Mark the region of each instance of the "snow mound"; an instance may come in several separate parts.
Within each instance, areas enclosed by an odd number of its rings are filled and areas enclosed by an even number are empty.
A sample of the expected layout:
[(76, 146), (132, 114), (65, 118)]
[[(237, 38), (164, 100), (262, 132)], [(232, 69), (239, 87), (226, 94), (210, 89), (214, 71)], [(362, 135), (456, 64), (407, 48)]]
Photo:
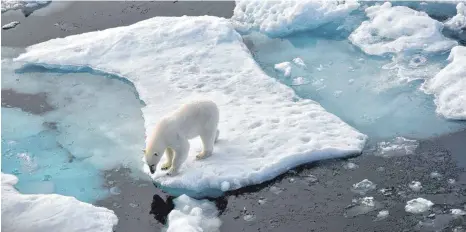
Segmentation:
[(456, 6), (457, 11), (457, 15), (456, 15), (443, 24), (445, 25), (445, 26), (451, 29), (456, 31), (460, 31), (466, 29), (466, 8), (465, 3), (461, 2)]
[(178, 231), (191, 232), (199, 231), (208, 232), (220, 232), (221, 221), (217, 216), (218, 212), (216, 206), (211, 202), (207, 200), (196, 200), (191, 198), (186, 195), (182, 195), (175, 199), (174, 200), (175, 208), (169, 213), (168, 218), (168, 228), (165, 232), (180, 232)]
[(447, 118), (451, 119), (466, 120), (466, 47), (462, 46), (456, 46), (451, 51), (448, 60), (450, 63), (432, 78), (426, 81), (422, 87), (422, 88), (426, 93), (435, 95), (435, 103), (437, 107), (436, 112)]
[(422, 213), (428, 211), (434, 205), (431, 201), (421, 198), (417, 198), (407, 202), (407, 203), (405, 206), (405, 211), (411, 213), (417, 214), (418, 213)]
[(2, 173), (1, 176), (2, 205), (1, 203), (2, 223), (2, 231), (19, 232), (35, 232), (58, 231), (67, 231), (71, 232), (76, 231), (97, 231), (95, 232), (113, 231), (113, 226), (117, 224), (118, 219), (112, 210), (101, 207), (97, 207), (87, 203), (81, 202), (72, 197), (54, 194), (41, 194), (25, 195), (18, 192), (14, 186), (18, 181), (17, 177), (7, 174)]
[(404, 6), (398, 6), (392, 7), (391, 3), (387, 2), (381, 5), (376, 5), (369, 7), (365, 10), (369, 20), (365, 21), (355, 30), (350, 34), (349, 39), (352, 43), (360, 48), (366, 53), (372, 55), (383, 55), (387, 53), (399, 53), (411, 51), (436, 52), (448, 50), (458, 43), (445, 37), (442, 35), (443, 24), (431, 18), (424, 12), (419, 12)]
[[(199, 97), (213, 99), (220, 108), (220, 138), (214, 149), (214, 155), (202, 161), (195, 161), (195, 154), (201, 151), (201, 143), (199, 137), (191, 141), (190, 156), (181, 168), (178, 176), (170, 177), (160, 170), (163, 158), (152, 178), (160, 184), (172, 188), (181, 188), (199, 192), (210, 189), (219, 190), (230, 190), (253, 184), (257, 184), (270, 179), (298, 165), (318, 160), (347, 156), (361, 151), (367, 137), (326, 111), (315, 101), (300, 98), (288, 87), (269, 77), (259, 68), (244, 44), (241, 37), (234, 29), (228, 20), (211, 16), (193, 17), (155, 17), (129, 26), (115, 28), (56, 39), (28, 47), (26, 53), (21, 54), (16, 60), (70, 70), (74, 70), (87, 66), (97, 70), (122, 76), (133, 82), (141, 99), (147, 104), (142, 110), (145, 121), (146, 135), (151, 131), (157, 121), (168, 112), (175, 110), (184, 102)], [(149, 173), (148, 166), (144, 165), (145, 172)], [(135, 157), (143, 154), (127, 154)]]
[(243, 33), (247, 33), (251, 31), (256, 30), (273, 37), (278, 36), (284, 36), (295, 32), (315, 29), (334, 20), (343, 19), (359, 7), (359, 3), (355, 0), (339, 1), (315, 0), (281, 0), (277, 1), (261, 0), (237, 0), (233, 15), (231, 19), (236, 29)]

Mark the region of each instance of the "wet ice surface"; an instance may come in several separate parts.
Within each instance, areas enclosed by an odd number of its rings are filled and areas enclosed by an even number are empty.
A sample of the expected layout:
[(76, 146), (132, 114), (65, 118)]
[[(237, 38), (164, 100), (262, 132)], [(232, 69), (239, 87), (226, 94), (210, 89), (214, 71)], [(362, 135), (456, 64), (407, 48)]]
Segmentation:
[[(292, 87), (299, 96), (316, 100), (328, 111), (337, 115), (346, 122), (375, 140), (389, 141), (398, 136), (403, 136), (411, 140), (425, 138), (465, 128), (465, 124), (457, 121), (446, 120), (436, 114), (436, 107), (433, 97), (424, 93), (420, 88), (422, 81), (408, 81), (403, 77), (418, 78), (425, 78), (425, 75), (432, 76), (441, 69), (447, 55), (426, 56), (420, 55), (412, 61), (414, 69), (408, 70), (389, 66), (393, 61), (389, 58), (369, 56), (356, 49), (347, 40), (337, 39), (347, 33), (329, 30), (326, 35), (316, 31), (295, 34), (279, 39), (272, 39), (257, 33), (253, 33), (244, 37), (246, 43), (257, 61), (267, 74)], [(276, 70), (275, 66), (289, 61), (285, 67), (291, 66), (291, 70), (285, 72)], [(305, 66), (298, 65), (292, 61), (298, 57), (304, 62)]]
[[(107, 170), (121, 166), (133, 167), (141, 160), (129, 154), (139, 154), (143, 139), (142, 135), (143, 125), (139, 101), (129, 85), (119, 80), (86, 73), (63, 73), (45, 72), (41, 69), (28, 70), (24, 73), (15, 73), (15, 64), (8, 60), (16, 51), (2, 48), (2, 172), (17, 174), (20, 180), (16, 186), (21, 193), (57, 193), (75, 197), (79, 200), (92, 202), (118, 192), (117, 189), (102, 188), (103, 178), (98, 169)], [(38, 104), (34, 99), (42, 95), (44, 102), (39, 103), (43, 107), (30, 107), (29, 104)]]

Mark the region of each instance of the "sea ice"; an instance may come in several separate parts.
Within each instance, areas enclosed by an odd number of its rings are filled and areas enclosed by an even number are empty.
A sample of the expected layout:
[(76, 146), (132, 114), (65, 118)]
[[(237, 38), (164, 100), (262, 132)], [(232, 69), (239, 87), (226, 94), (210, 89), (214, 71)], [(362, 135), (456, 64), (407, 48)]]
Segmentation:
[(191, 231), (216, 232), (220, 231), (221, 222), (217, 215), (218, 213), (216, 206), (211, 202), (207, 200), (196, 200), (191, 198), (186, 195), (182, 195), (175, 199), (174, 200), (175, 207), (168, 215), (168, 227), (166, 231), (167, 232)]
[(418, 141), (414, 140), (407, 139), (403, 137), (396, 137), (391, 141), (387, 142), (385, 141), (377, 143), (377, 150), (375, 154), (378, 156), (387, 157), (398, 156), (414, 154), (415, 151), (419, 143)]
[(466, 211), (465, 211), (461, 209), (451, 209), (451, 214), (452, 214), (456, 216), (464, 216), (466, 215)]
[(465, 68), (466, 60), (466, 47), (462, 46), (453, 47), (447, 60), (451, 62), (432, 78), (427, 80), (421, 88), (427, 93), (435, 95), (435, 103), (437, 107), (436, 112), (445, 117), (451, 119), (466, 120), (466, 66)]
[(44, 7), (52, 1), (32, 0), (1, 0), (1, 11), (2, 13), (6, 12), (10, 10), (15, 10), (22, 9), (22, 10), (30, 8), (32, 9)]
[(388, 53), (404, 53), (412, 51), (431, 52), (447, 51), (458, 43), (442, 35), (443, 24), (431, 18), (424, 12), (417, 11), (404, 6), (393, 6), (390, 2), (386, 2), (379, 6), (379, 4), (366, 8), (366, 14), (369, 20), (365, 21), (349, 35), (349, 40), (368, 54), (375, 55), (382, 55)]
[(360, 6), (357, 0), (337, 1), (315, 0), (283, 0), (279, 1), (257, 0), (237, 0), (233, 15), (231, 19), (236, 29), (243, 33), (247, 33), (253, 30), (257, 30), (270, 36), (284, 36), (295, 32), (314, 29), (333, 21), (343, 19)]
[(282, 73), (284, 77), (290, 77), (292, 68), (290, 62), (281, 62), (283, 63), (279, 63), (274, 66), (276, 70)]
[(421, 182), (417, 181), (413, 181), (408, 185), (411, 190), (417, 192), (419, 192), (421, 190), (422, 186)]
[(119, 220), (112, 210), (101, 207), (97, 207), (87, 203), (81, 202), (72, 197), (65, 196), (54, 194), (35, 194), (29, 195), (19, 193), (14, 186), (18, 181), (18, 177), (2, 173), (1, 176), (1, 195), (2, 231), (21, 232), (37, 232), (60, 231), (80, 232), (81, 231), (111, 232)]
[(443, 24), (445, 25), (445, 26), (455, 31), (459, 31), (464, 30), (466, 29), (466, 8), (465, 3), (461, 2), (459, 3), (458, 3), (456, 7), (457, 11), (457, 15), (456, 15)]
[(378, 212), (376, 220), (382, 220), (388, 217), (389, 215), (389, 211), (387, 210), (383, 210)]
[(2, 26), (2, 29), (6, 30), (14, 28), (21, 23), (18, 21), (13, 21), (11, 22), (6, 24)]
[(362, 197), (364, 198), (354, 199), (353, 200), (351, 205), (347, 207), (347, 211), (344, 213), (345, 217), (354, 217), (359, 215), (366, 214), (377, 209), (381, 208), (382, 206), (379, 202), (375, 201), (373, 197)]
[(425, 212), (429, 210), (434, 205), (431, 201), (421, 198), (416, 198), (416, 199), (409, 200), (405, 206), (405, 211), (407, 212), (416, 214)]
[(351, 191), (352, 189), (352, 191), (361, 195), (365, 195), (366, 193), (375, 189), (376, 189), (376, 184), (367, 179), (362, 180), (362, 181), (355, 184), (353, 184)]
[[(201, 144), (198, 138), (191, 141), (190, 156), (180, 169), (180, 174), (171, 178), (159, 169), (152, 177), (161, 185), (172, 188), (181, 188), (199, 192), (209, 189), (220, 190), (223, 182), (228, 180), (231, 190), (271, 179), (297, 165), (318, 160), (341, 157), (360, 152), (364, 146), (367, 136), (360, 133), (324, 109), (314, 101), (297, 97), (293, 90), (268, 76), (259, 68), (244, 44), (241, 37), (234, 29), (228, 20), (215, 17), (203, 16), (201, 17), (155, 17), (129, 26), (114, 28), (56, 39), (28, 47), (27, 52), (20, 55), (15, 61), (27, 62), (50, 68), (59, 68), (70, 71), (82, 70), (87, 67), (124, 77), (133, 82), (141, 98), (147, 105), (142, 109), (145, 122), (146, 134), (150, 132), (158, 119), (174, 109), (187, 100), (199, 97), (214, 99), (220, 109), (221, 114), (219, 126), (221, 134), (213, 155), (207, 159), (200, 161), (194, 159), (195, 154), (201, 150)], [(130, 156), (143, 156), (139, 153), (127, 153)], [(144, 170), (148, 173), (148, 169), (145, 165)]]

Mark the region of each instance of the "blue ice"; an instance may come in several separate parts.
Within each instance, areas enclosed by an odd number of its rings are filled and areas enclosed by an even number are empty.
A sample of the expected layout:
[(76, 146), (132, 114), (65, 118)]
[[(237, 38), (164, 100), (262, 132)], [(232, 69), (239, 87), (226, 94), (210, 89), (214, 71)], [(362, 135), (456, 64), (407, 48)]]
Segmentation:
[[(392, 61), (390, 57), (377, 57), (367, 55), (351, 44), (347, 39), (348, 31), (352, 31), (351, 24), (349, 28), (337, 31), (335, 25), (328, 25), (318, 30), (293, 34), (283, 38), (271, 38), (258, 33), (243, 36), (247, 44), (258, 63), (268, 75), (276, 78), (283, 83), (293, 88), (299, 96), (317, 101), (328, 111), (338, 116), (343, 120), (371, 138), (372, 141), (383, 140), (398, 136), (402, 136), (420, 139), (459, 130), (466, 127), (464, 122), (446, 120), (435, 113), (436, 108), (432, 97), (419, 90), (422, 80), (407, 81), (399, 77), (398, 70), (390, 69)], [(404, 76), (409, 79), (416, 79), (424, 75), (435, 75), (438, 70), (437, 65), (441, 68), (448, 54), (441, 54), (431, 57), (420, 56), (410, 62), (419, 65), (418, 69), (414, 68)], [(291, 75), (287, 77), (283, 71), (277, 70), (273, 66), (283, 62), (291, 62)], [(304, 61), (305, 67), (299, 62), (292, 62), (297, 57)], [(357, 16), (353, 16), (354, 22), (361, 19)]]
[[(109, 195), (111, 187), (118, 187), (118, 182), (106, 188), (106, 171), (122, 167), (140, 167), (141, 152), (144, 142), (144, 128), (140, 102), (134, 87), (114, 76), (85, 72), (61, 72), (35, 67), (23, 68), (3, 57), (14, 54), (2, 54), (2, 90), (11, 88), (14, 92), (26, 94), (46, 93), (48, 103), (54, 108), (44, 113), (31, 113), (15, 107), (2, 107), (2, 161), (1, 166), (2, 172), (13, 174), (19, 178), (19, 182), (16, 186), (21, 193), (56, 193), (75, 197), (79, 200), (92, 203)], [(18, 102), (25, 100), (17, 98)]]

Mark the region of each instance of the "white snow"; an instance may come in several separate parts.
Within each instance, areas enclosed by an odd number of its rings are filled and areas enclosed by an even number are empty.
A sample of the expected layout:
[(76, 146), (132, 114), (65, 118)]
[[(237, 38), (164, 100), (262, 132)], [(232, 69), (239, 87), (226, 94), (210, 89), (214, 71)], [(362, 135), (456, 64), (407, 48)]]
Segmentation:
[(430, 201), (423, 198), (417, 198), (415, 199), (409, 200), (405, 206), (405, 211), (411, 213), (417, 214), (418, 213), (422, 213), (428, 211), (434, 204)]
[(97, 207), (87, 203), (81, 202), (72, 197), (54, 194), (34, 194), (28, 195), (19, 193), (14, 186), (18, 181), (17, 177), (2, 172), (1, 177), (1, 189), (2, 193), (1, 195), (2, 231), (19, 232), (27, 232), (72, 231), (97, 231), (95, 232), (113, 231), (113, 226), (117, 224), (118, 219), (112, 210), (101, 207)]
[(367, 179), (362, 180), (362, 181), (355, 184), (354, 183), (351, 190), (356, 193), (358, 193), (362, 195), (364, 195), (369, 191), (371, 191), (375, 189), (376, 188), (376, 184)]
[(274, 68), (278, 71), (282, 73), (284, 77), (290, 77), (291, 73), (291, 68), (292, 70), (291, 63), (289, 62), (283, 62), (281, 63), (275, 64)]
[(456, 15), (443, 24), (445, 25), (445, 26), (451, 29), (456, 31), (460, 31), (466, 29), (466, 8), (465, 3), (461, 2), (459, 3), (458, 3), (456, 7), (457, 11), (457, 15)]
[(2, 26), (2, 29), (6, 30), (14, 28), (21, 23), (18, 21), (13, 21), (11, 22), (6, 24)]
[(397, 137), (390, 141), (385, 141), (377, 143), (377, 149), (375, 155), (384, 157), (388, 157), (414, 154), (415, 151), (419, 143), (418, 141), (414, 140), (407, 139), (403, 137)]
[(1, 0), (1, 12), (3, 13), (10, 10), (15, 10), (25, 8), (32, 8), (49, 3), (51, 1), (29, 0), (24, 1), (22, 0)]
[[(257, 184), (270, 179), (300, 164), (325, 159), (340, 157), (361, 152), (367, 137), (326, 111), (317, 102), (297, 97), (293, 90), (265, 74), (257, 65), (238, 34), (228, 20), (211, 16), (193, 17), (155, 17), (129, 26), (114, 28), (56, 39), (28, 47), (26, 51), (15, 60), (76, 71), (80, 67), (89, 66), (96, 70), (114, 74), (124, 77), (133, 82), (141, 98), (147, 105), (142, 109), (145, 122), (146, 134), (148, 134), (160, 117), (180, 106), (183, 102), (200, 96), (214, 100), (220, 108), (219, 141), (216, 145), (213, 156), (201, 161), (196, 161), (193, 156), (202, 149), (199, 138), (191, 141), (190, 156), (180, 169), (180, 174), (169, 178), (160, 169), (152, 176), (156, 182), (168, 187), (189, 189), (198, 192), (208, 189), (225, 190), (225, 186), (230, 186), (230, 190), (253, 184)], [(126, 154), (130, 156), (142, 156), (142, 154)], [(148, 169), (145, 165), (144, 170), (148, 173)]]
[(423, 84), (422, 89), (427, 93), (435, 95), (435, 103), (437, 107), (436, 112), (441, 115), (447, 118), (452, 119), (465, 120), (466, 118), (466, 47), (462, 46), (457, 46), (452, 49), (448, 58), (449, 64), (439, 72), (433, 78), (429, 79)]
[(351, 12), (359, 7), (359, 3), (355, 0), (339, 1), (315, 0), (237, 0), (233, 15), (231, 19), (236, 29), (241, 32), (247, 33), (253, 30), (257, 30), (270, 36), (284, 36), (295, 32), (315, 29), (327, 23), (347, 17)]
[(452, 214), (456, 216), (464, 216), (466, 215), (466, 211), (465, 211), (461, 209), (451, 209), (451, 214)]
[(417, 181), (413, 181), (408, 185), (411, 190), (417, 192), (421, 190), (422, 186), (421, 182)]
[(182, 195), (175, 199), (174, 200), (175, 207), (168, 215), (168, 227), (166, 232), (194, 232), (198, 231), (207, 232), (219, 232), (220, 230), (221, 222), (217, 215), (218, 213), (216, 206), (211, 202), (207, 200), (196, 200), (191, 198), (186, 195)]
[(447, 38), (442, 35), (443, 24), (431, 18), (424, 12), (419, 12), (404, 6), (396, 6), (392, 7), (392, 3), (386, 2), (380, 6), (379, 4), (366, 8), (366, 14), (369, 20), (365, 21), (356, 29), (351, 34), (348, 39), (355, 45), (362, 49), (365, 53), (373, 55), (382, 55), (388, 53), (399, 53), (411, 51), (436, 52), (448, 50), (457, 44), (457, 42)]

